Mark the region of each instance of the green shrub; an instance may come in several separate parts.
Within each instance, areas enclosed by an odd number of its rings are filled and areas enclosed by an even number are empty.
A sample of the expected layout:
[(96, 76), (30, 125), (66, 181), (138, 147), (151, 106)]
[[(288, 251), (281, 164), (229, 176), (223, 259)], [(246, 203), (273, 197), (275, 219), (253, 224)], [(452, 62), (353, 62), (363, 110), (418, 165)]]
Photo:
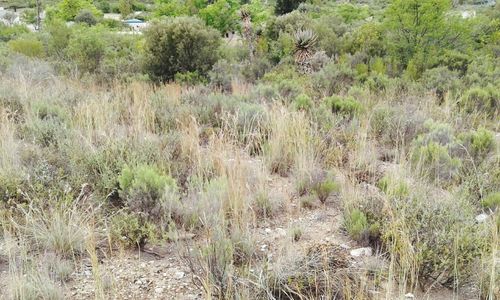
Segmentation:
[(476, 131), (472, 131), (464, 134), (459, 135), (459, 139), (468, 151), (471, 156), (476, 159), (480, 159), (485, 157), (494, 147), (495, 143), (494, 133), (484, 128), (480, 128)]
[(125, 166), (122, 171), (118, 179), (120, 189), (124, 194), (131, 211), (139, 214), (146, 219), (158, 221), (165, 221), (169, 219), (170, 208), (178, 202), (177, 187), (175, 180), (169, 176), (163, 174), (155, 167), (147, 165), (138, 165), (134, 167)]
[(500, 192), (494, 192), (487, 195), (487, 196), (482, 199), (481, 198), (481, 203), (482, 207), (494, 210), (499, 207), (500, 207)]
[(357, 209), (352, 209), (346, 213), (344, 221), (344, 225), (347, 231), (352, 238), (357, 241), (361, 241), (365, 239), (369, 229), (368, 221), (366, 216), (361, 210)]
[(327, 106), (334, 113), (344, 114), (352, 117), (359, 114), (362, 110), (362, 106), (360, 102), (351, 97), (345, 98), (338, 96), (332, 96), (325, 99), (324, 98), (324, 102)]
[(74, 21), (76, 16), (83, 10), (89, 10), (92, 14), (97, 16), (103, 14), (93, 5), (92, 1), (86, 0), (62, 0), (56, 6), (51, 8), (52, 9), (47, 10), (47, 17), (50, 21), (56, 18), (59, 18), (65, 21)]
[(141, 247), (148, 241), (154, 241), (157, 235), (157, 229), (152, 223), (143, 221), (143, 220), (131, 212), (121, 211), (111, 218), (111, 238), (117, 242), (126, 246), (136, 247)]
[(427, 88), (435, 92), (441, 102), (444, 98), (444, 94), (449, 91), (454, 91), (458, 88), (459, 84), (459, 74), (455, 71), (451, 71), (445, 67), (437, 67), (439, 68), (429, 69), (423, 73), (421, 79), (424, 83)]
[(449, 70), (456, 71), (463, 75), (467, 72), (468, 66), (471, 61), (471, 57), (466, 54), (457, 51), (451, 50), (446, 50), (443, 55), (438, 57), (438, 65), (443, 66), (449, 69)]
[(299, 94), (295, 99), (293, 105), (294, 103), (294, 108), (297, 110), (304, 110), (306, 111), (310, 110), (313, 104), (313, 103), (310, 97), (306, 94)]
[(316, 200), (314, 195), (305, 195), (300, 198), (300, 204), (301, 208), (310, 209), (316, 208), (315, 207), (315, 200)]
[(313, 191), (321, 202), (325, 204), (325, 202), (332, 192), (336, 192), (340, 191), (340, 185), (332, 179), (327, 179), (321, 182), (315, 184), (312, 188)]
[(68, 47), (67, 52), (70, 58), (72, 58), (82, 73), (95, 73), (100, 67), (105, 54), (105, 45), (102, 31), (99, 29), (95, 29), (96, 27), (90, 28), (81, 28), (73, 33), (68, 43)]
[[(456, 197), (438, 196), (430, 200), (428, 191), (421, 195), (412, 194), (410, 198), (406, 198), (394, 202), (392, 215), (389, 221), (383, 225), (383, 240), (391, 247), (390, 251), (404, 259), (412, 258), (417, 268), (419, 282), (437, 283), (449, 287), (465, 284), (477, 270), (477, 260), (490, 244), (489, 228), (474, 223), (475, 210), (468, 201)], [(408, 249), (401, 243), (407, 243), (415, 252), (409, 256)]]
[(204, 20), (207, 25), (217, 29), (222, 33), (226, 33), (227, 32), (235, 29), (238, 23), (239, 19), (237, 12), (239, 5), (239, 1), (233, 0), (217, 0), (212, 2), (207, 6), (199, 11), (199, 16)]
[(24, 34), (30, 33), (30, 30), (24, 25), (20, 25), (8, 26), (1, 23), (0, 26), (0, 41), (7, 42), (11, 40), (15, 39), (23, 35)]
[(380, 179), (377, 183), (377, 186), (387, 195), (391, 197), (395, 197), (401, 199), (405, 198), (409, 196), (409, 189), (408, 185), (405, 181), (396, 179), (388, 176), (384, 176), (384, 177)]
[(200, 19), (190, 17), (181, 17), (177, 18), (170, 18), (162, 22), (158, 22), (151, 25), (145, 33), (145, 64), (147, 73), (155, 80), (160, 81), (173, 80), (176, 73), (189, 72), (193, 72), (197, 71), (200, 75), (205, 76), (217, 60), (217, 51), (215, 51), (219, 45), (221, 40), (218, 32), (205, 26)]
[(283, 15), (289, 13), (298, 8), (299, 4), (303, 2), (305, 2), (305, 0), (277, 0), (276, 2), (275, 9), (275, 13), (279, 15)]
[(474, 112), (482, 112), (488, 115), (492, 116), (498, 113), (500, 97), (500, 92), (492, 86), (489, 86), (484, 88), (478, 87), (474, 87), (465, 92), (460, 101), (459, 104), (465, 111), (469, 113)]
[(9, 46), (12, 51), (22, 54), (29, 57), (40, 57), (44, 56), (44, 48), (42, 42), (36, 39), (32, 38), (21, 38), (9, 41)]
[(176, 82), (183, 85), (192, 86), (203, 83), (206, 81), (197, 71), (191, 72), (187, 71), (189, 72), (185, 72), (181, 73), (181, 72), (175, 74), (174, 77), (175, 82)]
[(449, 152), (448, 147), (439, 144), (439, 143), (433, 141), (419, 147), (412, 153), (412, 161), (415, 168), (419, 171), (421, 175), (428, 177), (433, 180), (438, 181), (449, 181), (457, 178), (461, 165), (460, 159), (451, 157)]
[(321, 70), (312, 76), (314, 89), (321, 95), (325, 95), (330, 96), (341, 92), (346, 91), (355, 83), (355, 74), (353, 70), (349, 65), (343, 64), (329, 63)]
[(89, 10), (83, 9), (85, 10), (81, 10), (75, 18), (75, 22), (78, 23), (84, 23), (90, 26), (96, 25), (97, 24), (97, 20), (93, 13)]

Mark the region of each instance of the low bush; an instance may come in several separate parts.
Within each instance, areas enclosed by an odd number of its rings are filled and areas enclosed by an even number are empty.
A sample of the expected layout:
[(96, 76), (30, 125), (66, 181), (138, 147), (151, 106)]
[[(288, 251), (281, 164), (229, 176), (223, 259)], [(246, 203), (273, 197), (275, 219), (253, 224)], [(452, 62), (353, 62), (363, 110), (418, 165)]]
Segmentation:
[(312, 186), (312, 190), (318, 198), (322, 204), (323, 203), (324, 203), (331, 194), (331, 193), (340, 191), (340, 185), (332, 179), (328, 178), (327, 177), (324, 181), (320, 182), (317, 183)]
[(482, 199), (481, 198), (481, 203), (482, 207), (494, 210), (499, 207), (500, 207), (500, 192), (494, 192), (487, 195)]
[(113, 216), (110, 223), (110, 233), (112, 240), (124, 246), (137, 247), (142, 247), (147, 242), (155, 242), (158, 236), (158, 231), (156, 226), (150, 222), (144, 221), (135, 214), (127, 211), (121, 211)]
[(345, 115), (352, 117), (359, 114), (362, 110), (362, 106), (360, 102), (351, 97), (344, 98), (339, 96), (331, 96), (323, 100), (327, 107), (330, 108), (333, 113), (337, 113)]
[(459, 104), (465, 111), (469, 113), (476, 112), (481, 112), (487, 115), (492, 116), (497, 115), (500, 105), (500, 94), (496, 88), (492, 86), (489, 86), (484, 88), (480, 87), (474, 87), (466, 91), (460, 100)]
[(313, 103), (311, 98), (306, 94), (301, 94), (296, 97), (293, 103), (295, 109), (298, 110), (302, 110), (307, 111), (312, 108)]
[(43, 57), (45, 54), (43, 43), (39, 40), (34, 38), (27, 38), (29, 37), (23, 38), (21, 38), (9, 41), (9, 46), (12, 51), (22, 54), (29, 57)]
[(349, 234), (354, 240), (361, 241), (365, 239), (368, 233), (369, 227), (368, 221), (366, 216), (361, 210), (357, 209), (352, 209), (345, 214), (344, 221), (344, 225), (346, 229)]
[(119, 187), (124, 196), (131, 211), (137, 213), (144, 218), (149, 220), (162, 221), (168, 220), (171, 206), (178, 202), (176, 181), (169, 176), (164, 174), (155, 167), (146, 165), (138, 165), (134, 167), (125, 166), (118, 178)]

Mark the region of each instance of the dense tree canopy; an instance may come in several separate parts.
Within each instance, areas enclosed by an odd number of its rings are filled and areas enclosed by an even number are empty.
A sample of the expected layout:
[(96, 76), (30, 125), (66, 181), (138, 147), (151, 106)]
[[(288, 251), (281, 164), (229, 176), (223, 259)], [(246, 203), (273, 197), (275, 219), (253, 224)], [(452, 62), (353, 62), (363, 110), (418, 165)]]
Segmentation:
[(196, 72), (202, 74), (206, 74), (217, 60), (217, 53), (215, 50), (219, 46), (220, 40), (220, 35), (215, 29), (207, 28), (200, 19), (189, 17), (181, 17), (177, 18), (171, 18), (161, 22), (152, 25), (146, 33), (145, 49), (146, 61), (146, 67), (149, 73), (154, 79), (162, 81), (173, 80), (175, 73)]

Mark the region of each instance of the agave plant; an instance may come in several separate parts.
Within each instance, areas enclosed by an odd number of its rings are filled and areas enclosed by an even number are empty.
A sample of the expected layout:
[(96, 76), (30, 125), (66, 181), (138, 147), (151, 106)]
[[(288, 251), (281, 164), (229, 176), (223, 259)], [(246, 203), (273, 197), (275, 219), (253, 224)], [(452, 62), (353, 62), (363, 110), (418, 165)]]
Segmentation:
[(304, 71), (307, 71), (307, 65), (309, 60), (313, 53), (313, 49), (317, 41), (317, 35), (311, 30), (299, 30), (294, 34), (295, 42), (295, 48), (294, 52), (295, 58), (296, 63), (304, 69)]

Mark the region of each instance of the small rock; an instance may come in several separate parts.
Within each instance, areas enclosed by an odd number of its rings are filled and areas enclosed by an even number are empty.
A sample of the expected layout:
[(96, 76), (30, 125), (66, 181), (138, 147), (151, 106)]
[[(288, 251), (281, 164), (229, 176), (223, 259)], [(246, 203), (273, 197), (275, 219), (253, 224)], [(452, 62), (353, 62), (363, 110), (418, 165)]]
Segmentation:
[(270, 233), (273, 231), (269, 228), (266, 228), (265, 231), (266, 233)]
[(279, 236), (286, 236), (286, 234), (287, 234), (285, 230), (281, 228), (277, 228), (276, 231), (277, 232)]
[(478, 223), (482, 223), (487, 220), (489, 216), (487, 214), (483, 213), (478, 215), (475, 217), (475, 219)]
[(350, 255), (356, 257), (367, 256), (371, 256), (372, 254), (372, 249), (369, 247), (364, 247), (366, 248), (362, 248), (354, 249), (350, 251)]
[(163, 293), (164, 289), (163, 287), (157, 287), (159, 288), (155, 288), (155, 292), (156, 294), (160, 294)]
[(406, 293), (408, 294), (405, 294), (405, 299), (414, 299), (415, 298), (414, 294), (410, 293)]
[(351, 248), (350, 246), (344, 243), (340, 245), (340, 247), (347, 250)]
[(182, 279), (185, 275), (185, 273), (181, 271), (177, 271), (176, 273), (175, 271), (174, 278), (177, 279)]

